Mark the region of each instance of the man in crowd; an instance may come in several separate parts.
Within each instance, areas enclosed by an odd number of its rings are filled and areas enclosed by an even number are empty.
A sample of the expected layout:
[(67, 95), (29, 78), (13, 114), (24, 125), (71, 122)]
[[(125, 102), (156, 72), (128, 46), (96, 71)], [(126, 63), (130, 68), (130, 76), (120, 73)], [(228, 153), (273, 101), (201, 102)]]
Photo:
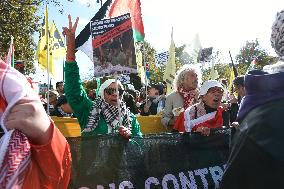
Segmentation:
[[(238, 96), (237, 98), (233, 95), (231, 95), (232, 98), (230, 100), (231, 105), (230, 108), (230, 122), (232, 123), (236, 121), (237, 115), (239, 109), (239, 105), (242, 99), (246, 94), (244, 84), (244, 76), (238, 76), (233, 80), (234, 92), (236, 92)], [(232, 124), (236, 126), (237, 126), (237, 123)]]
[(148, 86), (147, 99), (147, 104), (146, 101), (144, 102), (140, 105), (141, 113), (142, 116), (155, 115), (157, 114), (157, 110), (159, 101), (159, 90), (158, 85), (153, 84)]
[[(53, 111), (54, 111), (55, 107), (57, 103), (57, 100), (59, 96), (59, 93), (55, 90), (50, 90), (49, 93), (49, 103), (48, 101), (49, 109), (49, 113)], [(48, 94), (47, 92), (46, 94)]]
[(64, 82), (62, 81), (58, 81), (60, 82), (56, 82), (56, 89), (59, 94), (59, 96), (63, 95), (65, 93), (64, 90)]
[(63, 117), (72, 117), (73, 115), (73, 111), (71, 107), (67, 101), (67, 99), (65, 95), (61, 95), (57, 100), (57, 102), (55, 106), (53, 111), (50, 112), (51, 117), (52, 116)]
[(228, 123), (224, 123), (223, 118), (225, 113), (221, 105), (221, 101), (223, 96), (224, 90), (223, 86), (218, 81), (214, 80), (211, 80), (204, 82), (200, 89), (200, 97), (201, 101), (194, 105), (187, 108), (184, 112), (180, 114), (174, 126), (174, 130), (181, 132), (202, 132), (200, 133), (208, 137), (211, 128), (216, 128), (221, 127), (224, 125), (228, 125)]
[(172, 130), (178, 115), (174, 115), (173, 110), (176, 109), (180, 109), (184, 108), (185, 109), (194, 104), (198, 102), (198, 95), (199, 93), (197, 88), (199, 83), (199, 79), (201, 78), (201, 74), (199, 73), (199, 69), (196, 68), (190, 65), (185, 65), (178, 71), (173, 84), (174, 84), (174, 91), (166, 97), (165, 107), (164, 109), (164, 113), (161, 121), (164, 126), (170, 130)]
[(244, 84), (244, 76), (239, 76), (237, 77), (233, 80), (234, 90), (238, 95), (240, 98), (239, 102), (240, 104), (240, 100), (246, 95)]

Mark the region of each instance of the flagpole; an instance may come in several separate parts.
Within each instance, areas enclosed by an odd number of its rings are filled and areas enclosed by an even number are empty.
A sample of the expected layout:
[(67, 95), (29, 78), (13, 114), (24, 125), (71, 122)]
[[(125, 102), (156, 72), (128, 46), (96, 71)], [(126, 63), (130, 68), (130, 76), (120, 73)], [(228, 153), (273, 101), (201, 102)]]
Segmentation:
[[(63, 83), (65, 80), (65, 75), (64, 71), (65, 65), (64, 56), (63, 59)], [(64, 34), (64, 44), (66, 44), (66, 39)]]
[(13, 41), (14, 37), (12, 35), (11, 37), (11, 45), (12, 51), (11, 55), (12, 53), (11, 62), (11, 67), (14, 67), (14, 46)]
[(49, 99), (50, 82), (49, 67), (50, 67), (49, 62), (49, 50), (50, 52), (49, 45), (49, 37), (48, 22), (48, 8), (46, 5), (46, 15), (44, 16), (46, 16), (45, 20), (46, 18), (45, 23), (46, 21), (45, 25), (46, 37), (47, 53), (46, 57), (47, 59), (47, 81), (48, 79), (47, 90), (48, 90), (47, 93), (47, 112), (48, 116), (50, 114)]
[(146, 57), (145, 52), (146, 54), (145, 47), (145, 43), (143, 40), (143, 51), (142, 55), (144, 56), (144, 58), (142, 57), (142, 59), (144, 63), (144, 68), (143, 72), (144, 70), (145, 80), (145, 98), (146, 96), (145, 101), (145, 106), (146, 108), (148, 103), (147, 100), (148, 102), (147, 98), (148, 98), (147, 94), (148, 82), (146, 72)]
[(238, 75), (237, 70), (234, 64), (231, 54), (230, 50), (229, 52), (230, 58), (232, 63), (232, 67), (234, 72), (235, 77), (239, 76)]
[(115, 77), (116, 88), (117, 100), (118, 114), (119, 122), (119, 126), (122, 126), (121, 112), (120, 103), (120, 99), (118, 85), (118, 76), (116, 72)]

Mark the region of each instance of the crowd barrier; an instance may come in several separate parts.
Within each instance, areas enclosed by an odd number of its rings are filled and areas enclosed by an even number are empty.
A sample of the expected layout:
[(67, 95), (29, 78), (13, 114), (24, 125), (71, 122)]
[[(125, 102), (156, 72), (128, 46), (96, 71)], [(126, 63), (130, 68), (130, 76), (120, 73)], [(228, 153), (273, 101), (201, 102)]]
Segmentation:
[[(76, 118), (64, 117), (57, 117), (53, 116), (51, 117), (55, 124), (59, 129), (65, 137), (77, 137), (81, 136), (81, 133), (80, 126)], [(161, 116), (137, 116), (137, 119), (140, 124), (141, 128), (141, 132), (144, 134), (154, 134), (156, 133), (167, 132), (166, 128), (161, 124)]]
[(89, 137), (79, 137), (67, 138), (71, 148), (72, 158), (72, 170), (69, 188), (79, 188), (83, 187), (87, 189), (95, 188), (100, 189), (110, 189), (121, 188), (154, 189), (205, 188), (209, 189), (218, 188), (220, 184), (228, 156), (229, 148), (230, 130), (219, 130), (222, 132), (216, 133), (212, 132), (208, 138), (195, 133), (192, 134), (168, 133), (143, 135), (143, 138), (135, 137), (128, 141), (117, 135), (101, 135)]

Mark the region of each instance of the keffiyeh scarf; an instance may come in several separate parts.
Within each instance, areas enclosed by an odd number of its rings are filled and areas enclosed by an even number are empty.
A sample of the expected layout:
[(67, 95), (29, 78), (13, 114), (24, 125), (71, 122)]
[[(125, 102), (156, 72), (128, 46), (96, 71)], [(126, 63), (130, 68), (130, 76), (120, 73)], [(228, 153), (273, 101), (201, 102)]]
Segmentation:
[[(114, 106), (111, 105), (101, 98), (99, 96), (93, 103), (93, 108), (89, 116), (89, 121), (86, 127), (82, 132), (90, 132), (97, 128), (101, 115), (105, 120), (108, 126), (108, 133), (117, 133), (118, 131), (120, 121), (118, 115), (119, 117), (118, 107)], [(121, 113), (122, 125), (131, 129), (132, 119), (133, 121), (133, 116), (130, 111), (126, 106), (124, 102), (121, 101), (120, 106)]]
[(0, 61), (0, 123), (3, 130), (5, 134), (1, 137), (0, 142), (0, 188), (20, 188), (23, 181), (26, 168), (29, 165), (31, 157), (30, 144), (27, 138), (24, 134), (17, 130), (12, 130), (8, 131), (5, 126), (5, 120), (11, 109), (19, 100), (25, 96), (30, 95), (36, 95), (31, 89), (26, 79), (23, 75), (13, 68), (3, 62)]
[(179, 94), (183, 97), (184, 101), (184, 109), (186, 109), (190, 106), (197, 102), (198, 98), (197, 100), (198, 93), (197, 89), (191, 90), (190, 91), (186, 90), (182, 87), (179, 87), (178, 90)]
[(190, 132), (194, 131), (199, 127), (201, 126), (211, 128), (221, 127), (223, 124), (223, 120), (222, 115), (223, 109), (220, 105), (215, 111), (208, 113), (206, 112), (205, 105), (203, 101), (202, 101), (192, 106), (185, 110), (184, 115), (184, 122), (185, 130), (186, 132)]

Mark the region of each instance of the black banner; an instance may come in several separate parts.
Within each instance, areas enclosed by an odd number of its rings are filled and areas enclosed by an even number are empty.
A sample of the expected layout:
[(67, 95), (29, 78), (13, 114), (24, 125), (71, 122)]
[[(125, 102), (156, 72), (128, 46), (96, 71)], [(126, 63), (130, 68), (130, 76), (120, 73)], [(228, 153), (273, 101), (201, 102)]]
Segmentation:
[(222, 132), (206, 137), (195, 134), (187, 134), (171, 133), (146, 135), (141, 138), (133, 138), (128, 142), (120, 136), (99, 136), (87, 138), (68, 138), (71, 148), (73, 163), (72, 173), (69, 188), (78, 188), (82, 187), (100, 189), (116, 189), (130, 188), (145, 189), (149, 188), (153, 189), (158, 188), (168, 189), (191, 188), (218, 188), (223, 174), (225, 164), (228, 159), (230, 130), (223, 130)]

